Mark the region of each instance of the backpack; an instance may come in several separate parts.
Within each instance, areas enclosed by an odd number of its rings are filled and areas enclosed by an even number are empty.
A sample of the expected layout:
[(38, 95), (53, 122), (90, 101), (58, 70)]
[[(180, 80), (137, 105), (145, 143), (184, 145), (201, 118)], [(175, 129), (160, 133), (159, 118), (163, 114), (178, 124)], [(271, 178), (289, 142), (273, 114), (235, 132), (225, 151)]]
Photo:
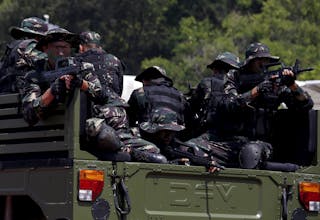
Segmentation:
[(20, 78), (24, 76), (24, 74), (32, 69), (34, 65), (34, 61), (31, 56), (27, 53), (26, 49), (32, 44), (36, 45), (37, 41), (33, 39), (29, 39), (27, 40), (15, 40), (8, 44), (7, 45), (4, 55), (1, 59), (0, 74), (0, 93), (11, 93), (18, 92), (18, 86), (17, 84)]

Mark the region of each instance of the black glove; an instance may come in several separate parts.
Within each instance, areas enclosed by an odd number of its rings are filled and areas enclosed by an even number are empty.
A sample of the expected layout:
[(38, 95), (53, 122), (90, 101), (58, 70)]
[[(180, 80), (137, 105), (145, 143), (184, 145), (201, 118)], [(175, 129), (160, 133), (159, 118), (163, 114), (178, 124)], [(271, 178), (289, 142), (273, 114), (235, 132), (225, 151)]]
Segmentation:
[(257, 90), (259, 94), (265, 94), (272, 93), (273, 91), (273, 83), (269, 80), (264, 80), (264, 81), (257, 85)]
[(55, 80), (51, 85), (51, 87), (50, 85), (52, 95), (57, 96), (55, 97), (60, 96), (61, 96), (65, 94), (66, 92), (66, 88), (65, 81), (61, 79), (60, 80), (59, 78)]
[(281, 80), (281, 84), (286, 85), (288, 87), (289, 87), (295, 83), (295, 79), (296, 79), (295, 75), (282, 75)]
[(81, 88), (83, 83), (83, 79), (82, 78), (78, 76), (74, 76), (72, 80), (71, 81), (70, 85), (71, 89), (77, 88)]

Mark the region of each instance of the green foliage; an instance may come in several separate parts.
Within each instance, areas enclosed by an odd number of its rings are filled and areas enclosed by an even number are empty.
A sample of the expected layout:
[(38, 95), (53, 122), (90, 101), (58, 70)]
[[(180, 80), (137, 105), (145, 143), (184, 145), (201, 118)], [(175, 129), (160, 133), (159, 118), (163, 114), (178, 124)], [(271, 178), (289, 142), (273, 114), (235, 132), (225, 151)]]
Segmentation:
[(286, 65), (292, 65), (296, 58), (300, 58), (302, 67), (314, 67), (315, 71), (302, 74), (298, 79), (319, 79), (320, 61), (319, 45), (320, 39), (320, 13), (320, 1), (300, 0), (204, 0), (193, 1), (189, 0), (154, 0), (136, 1), (124, 0), (120, 1), (112, 0), (105, 1), (97, 0), (72, 0), (68, 1), (58, 0), (1, 0), (0, 5), (0, 41), (1, 45), (0, 52), (4, 50), (5, 43), (12, 40), (8, 33), (9, 26), (18, 26), (23, 18), (33, 16), (41, 17), (45, 14), (50, 14), (50, 21), (77, 33), (89, 29), (99, 32), (103, 38), (103, 46), (106, 50), (115, 55), (125, 62), (129, 69), (128, 74), (137, 74), (141, 69), (151, 65), (159, 65), (165, 68), (177, 87), (182, 90), (186, 90), (188, 83), (195, 86), (201, 78), (210, 74), (206, 67), (218, 53), (225, 51), (233, 52), (243, 60), (246, 47), (252, 42), (263, 42), (269, 46), (272, 54), (279, 56)]

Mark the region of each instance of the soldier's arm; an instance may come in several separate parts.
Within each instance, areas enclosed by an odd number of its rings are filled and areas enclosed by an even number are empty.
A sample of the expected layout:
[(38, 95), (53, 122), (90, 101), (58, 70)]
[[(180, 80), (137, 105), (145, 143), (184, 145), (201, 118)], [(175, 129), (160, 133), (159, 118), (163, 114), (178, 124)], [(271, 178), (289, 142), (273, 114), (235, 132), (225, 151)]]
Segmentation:
[(52, 99), (52, 95), (49, 88), (42, 96), (40, 87), (36, 84), (34, 84), (30, 83), (29, 85), (27, 82), (24, 88), (24, 93), (22, 97), (22, 108), (23, 116), (25, 120), (29, 125), (33, 125), (35, 124), (45, 115), (46, 107), (47, 106), (51, 103)]
[(96, 75), (92, 73), (87, 73), (84, 78), (81, 86), (80, 89), (85, 92), (88, 96), (93, 102), (99, 103), (103, 102), (106, 98), (106, 93), (104, 93), (102, 86), (100, 82), (100, 81)]

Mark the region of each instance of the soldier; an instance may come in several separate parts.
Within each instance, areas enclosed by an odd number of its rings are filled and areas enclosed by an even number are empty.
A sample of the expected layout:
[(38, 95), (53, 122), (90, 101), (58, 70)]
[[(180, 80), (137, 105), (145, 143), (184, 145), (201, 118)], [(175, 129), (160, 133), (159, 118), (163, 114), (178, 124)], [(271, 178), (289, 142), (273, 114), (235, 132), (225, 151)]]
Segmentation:
[[(122, 86), (124, 66), (118, 58), (105, 52), (101, 47), (100, 42), (101, 38), (98, 33), (90, 31), (80, 33), (80, 37), (79, 54), (77, 58), (82, 61), (89, 62), (94, 64), (94, 72), (99, 78), (102, 85), (105, 96), (105, 98), (102, 103), (93, 103), (92, 108), (92, 118), (88, 119), (86, 128), (90, 143), (95, 143), (97, 149), (92, 152), (102, 159), (107, 160), (110, 158), (110, 153), (119, 150), (121, 151), (136, 152), (131, 159), (137, 161), (166, 163), (166, 158), (152, 154), (160, 151), (155, 145), (136, 136), (130, 131), (126, 109), (129, 105), (120, 96), (122, 92)], [(137, 155), (137, 151), (139, 151), (140, 158), (134, 157)], [(100, 132), (99, 136), (96, 135)]]
[(33, 125), (37, 123), (41, 119), (45, 119), (60, 101), (61, 103), (67, 92), (74, 89), (76, 87), (80, 88), (87, 96), (95, 102), (98, 102), (104, 99), (100, 82), (98, 78), (93, 73), (89, 72), (82, 78), (70, 75), (64, 75), (61, 77), (56, 79), (52, 82), (43, 79), (43, 73), (50, 70), (54, 70), (56, 62), (59, 58), (71, 56), (73, 51), (78, 47), (78, 36), (62, 28), (56, 28), (48, 31), (45, 37), (38, 42), (36, 48), (45, 52), (48, 56), (48, 60), (41, 60), (41, 62), (37, 62), (36, 70), (29, 72), (24, 79), (24, 84), (22, 98), (22, 107), (24, 119), (28, 124)]
[(200, 126), (200, 127), (193, 136), (197, 136), (206, 132), (208, 128), (214, 133), (219, 122), (218, 123), (219, 118), (216, 117), (215, 112), (216, 107), (213, 98), (218, 99), (223, 93), (224, 76), (229, 70), (234, 69), (239, 69), (240, 65), (240, 60), (237, 56), (232, 53), (228, 52), (222, 52), (216, 57), (211, 64), (206, 67), (212, 70), (212, 76), (206, 77), (199, 83), (190, 100), (190, 106), (195, 119), (196, 118), (198, 122), (194, 123)]
[(43, 20), (39, 18), (35, 17), (31, 17), (23, 20), (20, 27), (10, 27), (10, 34), (15, 40), (8, 44), (4, 55), (1, 60), (2, 64), (0, 68), (0, 93), (7, 93), (18, 92), (18, 87), (21, 87), (21, 82), (20, 78), (24, 76), (25, 73), (33, 69), (36, 61), (46, 58), (46, 54), (39, 50), (35, 49), (37, 42), (43, 37), (45, 33), (48, 29), (47, 23)]
[(176, 112), (178, 119), (178, 124), (184, 125), (190, 117), (189, 118), (190, 111), (189, 106), (185, 98), (182, 93), (173, 87), (173, 82), (167, 75), (164, 69), (160, 67), (156, 66), (151, 66), (136, 76), (135, 80), (143, 83), (143, 87), (137, 89), (133, 91), (127, 103), (131, 106), (128, 109), (129, 121), (131, 127), (135, 127), (139, 124), (146, 121), (150, 120), (150, 115), (152, 110), (161, 107), (166, 107)]
[[(162, 155), (166, 156), (170, 163), (179, 164), (183, 164), (187, 165), (190, 163), (194, 165), (204, 165), (208, 166), (210, 172), (214, 172), (220, 168), (215, 167), (216, 163), (210, 156), (194, 145), (190, 145), (186, 143), (180, 141), (176, 138), (176, 134), (186, 128), (182, 125), (179, 125), (177, 119), (177, 114), (173, 111), (165, 107), (160, 107), (162, 108), (153, 109), (151, 113), (151, 118), (146, 122), (140, 123), (140, 128), (143, 132), (141, 133), (143, 138), (155, 144), (159, 148)], [(177, 154), (174, 149), (176, 149), (180, 152), (186, 152), (189, 154)], [(202, 157), (204, 162), (205, 163), (200, 162)]]
[(79, 50), (80, 56), (85, 62), (89, 62), (93, 64), (96, 72), (100, 80), (102, 85), (107, 87), (111, 89), (115, 92), (121, 97), (123, 89), (123, 77), (125, 70), (125, 65), (115, 56), (109, 53), (102, 49), (101, 44), (101, 38), (100, 34), (92, 31), (85, 31), (80, 34), (80, 41)]
[(239, 71), (229, 71), (226, 76), (226, 81), (224, 87), (225, 96), (219, 103), (219, 111), (224, 113), (223, 118), (225, 123), (219, 134), (221, 139), (227, 142), (229, 146), (234, 146), (234, 151), (239, 151), (240, 165), (243, 168), (258, 168), (262, 158), (265, 160), (269, 158), (272, 151), (272, 147), (270, 143), (272, 131), (272, 123), (274, 115), (281, 103), (285, 103), (286, 107), (292, 111), (303, 112), (308, 112), (313, 106), (313, 102), (309, 95), (298, 86), (296, 82), (294, 73), (288, 69), (283, 69), (282, 75), (278, 84), (272, 82), (276, 77), (266, 80), (263, 71), (265, 65), (279, 60), (279, 57), (271, 55), (267, 46), (261, 43), (251, 43), (246, 51), (246, 59)]

